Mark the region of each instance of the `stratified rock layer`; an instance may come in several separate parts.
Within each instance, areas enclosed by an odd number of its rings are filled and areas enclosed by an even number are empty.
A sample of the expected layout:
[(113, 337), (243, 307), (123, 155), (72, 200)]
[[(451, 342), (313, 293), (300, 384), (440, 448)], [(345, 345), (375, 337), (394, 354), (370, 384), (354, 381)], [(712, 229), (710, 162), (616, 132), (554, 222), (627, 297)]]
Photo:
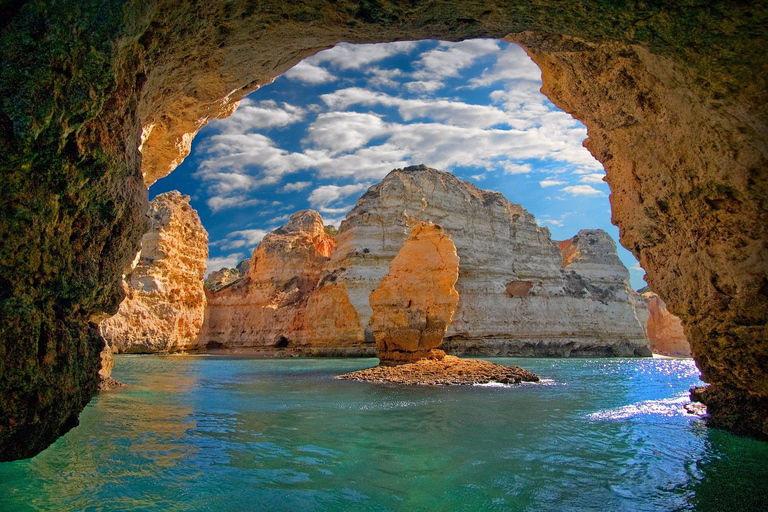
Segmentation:
[(532, 215), (497, 192), (484, 191), (449, 174), (421, 166), (393, 171), (381, 182), (368, 190), (343, 222), (336, 237), (338, 245), (327, 268), (343, 283), (364, 327), (370, 332), (372, 310), (368, 297), (377, 287), (414, 226), (423, 221), (439, 223), (455, 244), (460, 261), (459, 276), (456, 286), (460, 301), (441, 348), (451, 353), (484, 355), (615, 356), (650, 355), (644, 328), (646, 317), (643, 301), (628, 285), (629, 274), (616, 255), (615, 243), (602, 231), (583, 231), (567, 244), (567, 262), (545, 228), (540, 228)]
[(123, 282), (126, 296), (116, 315), (103, 321), (100, 325), (101, 334), (109, 343), (114, 352), (144, 353), (180, 351), (197, 348), (198, 335), (202, 326), (206, 304), (203, 282), (208, 251), (208, 237), (195, 210), (189, 204), (190, 197), (174, 191), (159, 195), (151, 202), (148, 214), (152, 228), (142, 237), (141, 248), (133, 268), (129, 268)]
[(651, 348), (654, 353), (671, 356), (686, 357), (691, 357), (691, 350), (680, 319), (668, 311), (665, 303), (656, 293), (649, 291), (642, 294), (649, 312), (649, 317), (647, 325), (647, 332)]
[[(205, 326), (200, 341), (210, 348), (238, 349), (247, 347), (267, 350), (296, 352), (308, 348), (308, 339), (317, 340), (320, 344), (331, 343), (330, 350), (343, 350), (346, 341), (353, 346), (362, 340), (362, 331), (353, 309), (346, 307), (343, 288), (333, 284), (332, 276), (324, 281), (331, 286), (321, 298), (313, 293), (321, 279), (322, 272), (336, 243), (325, 231), (320, 214), (311, 210), (304, 210), (293, 215), (286, 225), (267, 235), (254, 252), (246, 278), (209, 295)], [(345, 335), (343, 341), (336, 337), (337, 333)]]
[(445, 354), (441, 351), (435, 351), (440, 345), (451, 322), (459, 299), (455, 286), (459, 271), (459, 261), (454, 244), (440, 226), (426, 222), (418, 222), (389, 266), (389, 271), (368, 299), (373, 312), (370, 322), (370, 328), (376, 341), (378, 357), (382, 364), (397, 364), (415, 361), (424, 358), (440, 358)]
[(768, 176), (768, 52), (768, 8), (761, 2), (561, 2), (555, 7), (542, 0), (469, 2), (349, 2), (321, 3), (231, 0), (207, 2), (203, 8), (175, 0), (79, 2), (69, 9), (52, 0), (17, 3), (0, 23), (0, 150), (2, 154), (0, 281), (0, 459), (33, 456), (73, 426), (96, 387), (103, 341), (89, 324), (115, 312), (122, 298), (120, 278), (145, 230), (146, 192), (141, 186), (167, 174), (187, 155), (193, 135), (210, 119), (230, 115), (240, 99), (313, 53), (341, 41), (359, 43), (414, 39), (502, 38), (522, 44), (542, 69), (543, 92), (589, 127), (588, 149), (605, 165), (614, 214), (624, 245), (640, 258), (651, 285), (685, 324), (697, 364), (733, 417), (742, 414), (739, 432), (768, 434), (752, 413), (768, 410), (767, 344), (768, 334)]

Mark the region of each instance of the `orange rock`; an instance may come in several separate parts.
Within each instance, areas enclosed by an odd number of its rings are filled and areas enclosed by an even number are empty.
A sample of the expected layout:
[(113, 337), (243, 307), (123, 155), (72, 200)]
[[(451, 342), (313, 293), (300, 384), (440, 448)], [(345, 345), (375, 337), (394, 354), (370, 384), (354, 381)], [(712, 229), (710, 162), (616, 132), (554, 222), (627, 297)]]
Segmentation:
[(379, 286), (370, 296), (370, 304), (373, 311), (370, 324), (377, 346), (378, 356), (383, 364), (397, 364), (425, 358), (440, 358), (444, 356), (443, 352), (434, 350), (441, 344), (446, 331), (452, 320), (459, 298), (455, 285), (458, 278), (459, 258), (454, 244), (441, 227), (430, 222), (420, 222), (413, 227), (411, 234), (391, 263), (389, 272), (382, 280)]
[(665, 355), (691, 357), (691, 349), (683, 328), (682, 321), (676, 316), (669, 312), (664, 301), (655, 293), (650, 291), (642, 294), (650, 314), (647, 326), (647, 332), (653, 352)]

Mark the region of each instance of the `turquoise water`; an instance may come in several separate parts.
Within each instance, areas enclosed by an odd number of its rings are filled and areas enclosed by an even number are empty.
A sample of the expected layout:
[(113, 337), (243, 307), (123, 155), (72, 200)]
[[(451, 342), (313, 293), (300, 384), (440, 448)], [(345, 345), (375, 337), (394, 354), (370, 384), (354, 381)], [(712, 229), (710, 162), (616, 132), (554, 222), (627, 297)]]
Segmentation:
[(729, 511), (768, 510), (768, 444), (705, 428), (701, 421), (683, 412), (688, 388), (698, 383), (698, 372), (691, 361), (650, 359), (494, 359), (505, 364), (519, 364), (539, 374), (546, 382), (515, 387), (403, 387), (334, 380), (335, 375), (373, 365), (374, 359), (320, 359), (266, 360), (204, 356), (117, 356), (114, 377), (128, 386), (97, 396), (81, 415), (81, 425), (34, 459), (0, 464), (0, 510), (107, 510), (364, 511), (667, 511), (678, 510)]

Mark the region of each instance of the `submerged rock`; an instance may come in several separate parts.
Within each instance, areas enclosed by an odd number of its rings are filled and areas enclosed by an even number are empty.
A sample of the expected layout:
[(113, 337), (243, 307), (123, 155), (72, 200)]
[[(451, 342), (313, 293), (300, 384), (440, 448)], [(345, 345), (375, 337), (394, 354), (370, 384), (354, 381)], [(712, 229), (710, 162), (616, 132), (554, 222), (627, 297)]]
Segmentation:
[(506, 384), (518, 384), (522, 382), (538, 382), (539, 378), (536, 374), (516, 366), (506, 366), (486, 361), (473, 359), (463, 359), (453, 356), (446, 356), (439, 359), (423, 359), (413, 362), (395, 366), (379, 366), (342, 375), (335, 378), (346, 380), (355, 380), (379, 383), (390, 383), (412, 385), (420, 384), (425, 385), (468, 385), (495, 382)]
[(458, 277), (459, 261), (455, 246), (440, 226), (427, 222), (420, 222), (414, 226), (409, 237), (391, 263), (389, 273), (385, 275), (377, 289), (370, 296), (369, 301), (373, 312), (370, 325), (377, 347), (377, 354), (382, 364), (396, 364), (415, 361), (424, 358), (440, 359), (445, 352), (433, 350), (438, 348), (453, 317), (459, 297), (454, 286)]
[(203, 281), (208, 250), (208, 237), (195, 210), (189, 205), (190, 197), (173, 191), (159, 195), (151, 202), (148, 214), (152, 227), (142, 238), (140, 251), (131, 267), (127, 269), (123, 281), (123, 286), (126, 296), (116, 315), (101, 322), (100, 331), (115, 353), (139, 353), (171, 352), (198, 348), (197, 341), (203, 321), (206, 304)]

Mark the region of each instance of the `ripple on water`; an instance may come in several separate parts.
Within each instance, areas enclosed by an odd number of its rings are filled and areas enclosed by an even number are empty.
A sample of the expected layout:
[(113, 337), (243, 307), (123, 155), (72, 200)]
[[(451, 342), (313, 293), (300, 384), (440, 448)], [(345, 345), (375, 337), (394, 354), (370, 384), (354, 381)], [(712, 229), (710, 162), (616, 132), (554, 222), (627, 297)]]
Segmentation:
[(80, 425), (35, 459), (0, 464), (0, 510), (243, 510), (319, 511), (354, 510), (569, 511), (766, 510), (768, 445), (711, 431), (683, 411), (689, 387), (699, 384), (697, 370), (690, 361), (639, 359), (496, 359), (498, 363), (524, 366), (542, 377), (540, 384), (449, 387), (372, 385), (335, 380), (333, 376), (372, 365), (370, 360), (256, 360), (213, 357), (118, 357), (114, 376), (128, 386), (99, 396), (83, 411)]

